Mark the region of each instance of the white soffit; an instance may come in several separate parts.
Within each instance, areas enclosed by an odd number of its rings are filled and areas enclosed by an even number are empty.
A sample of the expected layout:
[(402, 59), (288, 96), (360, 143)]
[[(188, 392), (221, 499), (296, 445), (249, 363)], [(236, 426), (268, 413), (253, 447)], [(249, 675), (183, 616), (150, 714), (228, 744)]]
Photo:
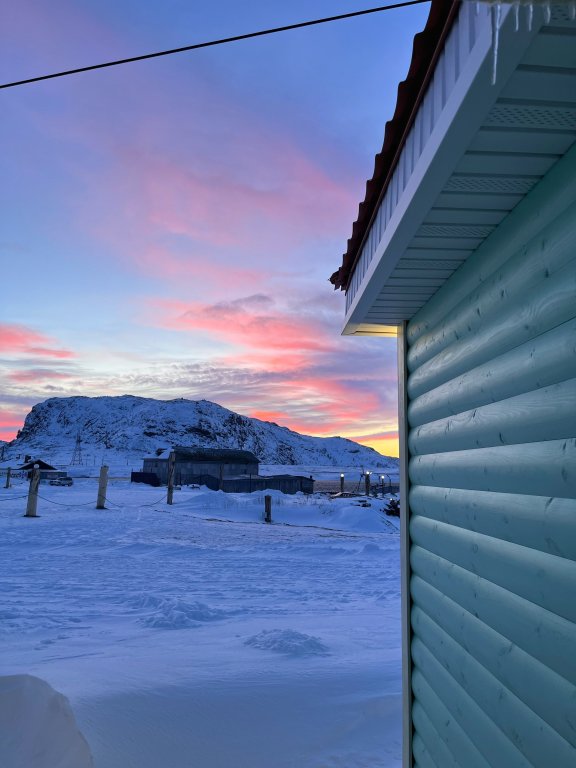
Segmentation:
[[(521, 16), (521, 29), (516, 32), (513, 8), (505, 7), (500, 35), (496, 85), (491, 82), (493, 49), (489, 11), (485, 6), (478, 21), (472, 17), (474, 3), (464, 3), (435, 69), (442, 65), (446, 71), (452, 58), (458, 67), (450, 91), (428, 135), (424, 134), (428, 110), (434, 110), (434, 89), (446, 92), (450, 76), (444, 70), (440, 79), (435, 74), (401, 154), (391, 185), (398, 188), (388, 190), (366, 239), (348, 288), (345, 334), (378, 334), (412, 317), (482, 243), (576, 141), (576, 22), (570, 19), (568, 4), (553, 7), (550, 22), (545, 25), (541, 9), (535, 8), (533, 29), (528, 31)], [(464, 61), (458, 37), (470, 29), (470, 48)]]

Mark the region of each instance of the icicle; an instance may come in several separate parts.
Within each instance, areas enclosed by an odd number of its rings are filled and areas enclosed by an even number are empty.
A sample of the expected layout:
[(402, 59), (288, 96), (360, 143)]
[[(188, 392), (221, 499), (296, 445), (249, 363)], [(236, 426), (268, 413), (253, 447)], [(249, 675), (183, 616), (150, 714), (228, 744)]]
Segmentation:
[[(491, 18), (492, 36), (492, 84), (496, 85), (499, 50), (499, 40), (502, 21), (502, 3), (513, 6), (514, 8), (515, 31), (519, 32), (521, 8), (525, 6), (528, 32), (532, 32), (534, 20), (534, 5), (542, 6), (545, 24), (550, 24), (552, 16), (552, 4), (561, 0), (469, 0), (475, 3), (476, 12), (477, 16), (480, 11), (480, 4), (488, 5)], [(576, 20), (576, 0), (563, 0), (568, 10), (569, 16), (572, 21)]]
[(497, 70), (499, 46), (499, 36), (501, 21), (501, 4), (500, 0), (496, 0), (491, 6), (492, 36), (493, 59), (492, 78), (492, 85), (496, 85), (497, 75)]

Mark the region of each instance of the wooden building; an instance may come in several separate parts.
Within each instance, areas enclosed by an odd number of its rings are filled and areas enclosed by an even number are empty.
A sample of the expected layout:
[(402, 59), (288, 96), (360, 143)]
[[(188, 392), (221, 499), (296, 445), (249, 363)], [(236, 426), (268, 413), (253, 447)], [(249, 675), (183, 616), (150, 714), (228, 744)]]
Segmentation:
[(26, 473), (26, 478), (31, 478), (34, 468), (37, 467), (40, 469), (40, 480), (43, 481), (68, 476), (65, 471), (58, 470), (53, 466), (46, 462), (40, 459), (31, 459), (25, 462), (24, 464), (17, 468), (18, 471)]
[[(203, 449), (197, 448), (175, 447), (175, 482), (179, 484), (194, 483), (196, 477), (205, 475), (220, 478), (241, 475), (258, 475), (259, 467), (259, 461), (255, 455), (248, 451), (228, 449)], [(170, 449), (166, 449), (156, 456), (143, 458), (143, 472), (156, 474), (161, 484), (166, 484), (168, 480), (168, 462)]]
[(408, 79), (399, 87), (398, 102), (345, 255), (332, 283), (346, 291), (345, 334), (398, 336), (401, 458), (404, 728), (404, 768), (571, 768), (576, 765), (576, 150), (576, 28), (572, 4), (520, 6), (433, 0), (426, 29), (416, 37)]
[(224, 478), (222, 484), (222, 490), (226, 492), (239, 493), (251, 493), (255, 491), (272, 490), (277, 490), (286, 494), (294, 494), (300, 492), (311, 495), (314, 491), (314, 479), (310, 476), (305, 476), (282, 474), (283, 475), (261, 476), (243, 476)]
[[(202, 449), (174, 447), (175, 459), (174, 480), (176, 484), (191, 484), (204, 485), (213, 490), (221, 490), (232, 493), (248, 493), (268, 489), (290, 494), (301, 492), (309, 494), (314, 492), (314, 481), (312, 477), (289, 475), (259, 476), (259, 459), (249, 451), (226, 449)], [(132, 482), (141, 482), (154, 485), (165, 485), (168, 481), (168, 460), (171, 449), (165, 449), (155, 456), (145, 458), (142, 472), (133, 472), (131, 478)]]

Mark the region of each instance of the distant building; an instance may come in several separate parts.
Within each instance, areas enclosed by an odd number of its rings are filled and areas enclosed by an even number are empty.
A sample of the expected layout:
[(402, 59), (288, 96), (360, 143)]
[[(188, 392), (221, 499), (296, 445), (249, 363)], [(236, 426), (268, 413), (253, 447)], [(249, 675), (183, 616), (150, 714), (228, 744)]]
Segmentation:
[(46, 471), (55, 470), (55, 467), (40, 459), (30, 459), (18, 468), (21, 471), (32, 471), (35, 467), (39, 467), (41, 471)]
[[(173, 448), (175, 455), (175, 475), (174, 479), (177, 484), (196, 483), (199, 476), (211, 476), (217, 478), (223, 478), (241, 475), (258, 475), (259, 467), (259, 460), (254, 454), (248, 451), (229, 449), (203, 449), (180, 447)], [(168, 460), (171, 449), (164, 449), (159, 456), (145, 457), (143, 463), (143, 472), (156, 474), (161, 484), (167, 484), (168, 478)]]
[(302, 492), (306, 494), (310, 494), (314, 492), (314, 481), (312, 477), (283, 474), (284, 475), (264, 476), (241, 476), (224, 478), (222, 482), (222, 490), (226, 492), (237, 493), (250, 493), (255, 491), (270, 490), (277, 490), (286, 494), (294, 494), (298, 492)]
[(65, 477), (67, 473), (64, 471), (60, 471), (46, 462), (40, 459), (31, 459), (19, 467), (18, 470), (27, 474), (27, 477), (31, 477), (33, 469), (37, 466), (40, 470), (40, 480), (47, 480), (54, 479), (58, 477)]
[[(174, 480), (175, 484), (192, 484), (203, 485), (213, 490), (221, 490), (232, 493), (249, 493), (268, 489), (293, 494), (298, 492), (314, 493), (314, 482), (312, 477), (291, 475), (259, 476), (259, 459), (249, 451), (226, 449), (201, 449), (178, 447), (173, 449), (175, 454), (175, 463)], [(168, 461), (171, 449), (164, 449), (156, 456), (144, 458), (142, 472), (133, 472), (131, 478), (133, 482), (141, 482), (153, 485), (166, 485), (168, 481)]]

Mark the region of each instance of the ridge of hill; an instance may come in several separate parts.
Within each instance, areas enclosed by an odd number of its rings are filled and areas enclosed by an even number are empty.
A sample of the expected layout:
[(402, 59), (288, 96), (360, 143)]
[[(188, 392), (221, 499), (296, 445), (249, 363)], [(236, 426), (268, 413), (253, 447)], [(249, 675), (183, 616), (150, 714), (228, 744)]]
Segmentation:
[(205, 448), (230, 448), (252, 451), (262, 464), (320, 466), (353, 466), (398, 473), (398, 458), (384, 456), (371, 448), (341, 437), (316, 437), (301, 434), (271, 422), (243, 416), (207, 400), (164, 400), (124, 395), (119, 396), (51, 398), (33, 407), (16, 439), (6, 445), (3, 465), (29, 455), (59, 466), (68, 466), (79, 461), (77, 447), (82, 451), (82, 464), (121, 463), (136, 468), (144, 455), (153, 454), (157, 449), (178, 446)]

